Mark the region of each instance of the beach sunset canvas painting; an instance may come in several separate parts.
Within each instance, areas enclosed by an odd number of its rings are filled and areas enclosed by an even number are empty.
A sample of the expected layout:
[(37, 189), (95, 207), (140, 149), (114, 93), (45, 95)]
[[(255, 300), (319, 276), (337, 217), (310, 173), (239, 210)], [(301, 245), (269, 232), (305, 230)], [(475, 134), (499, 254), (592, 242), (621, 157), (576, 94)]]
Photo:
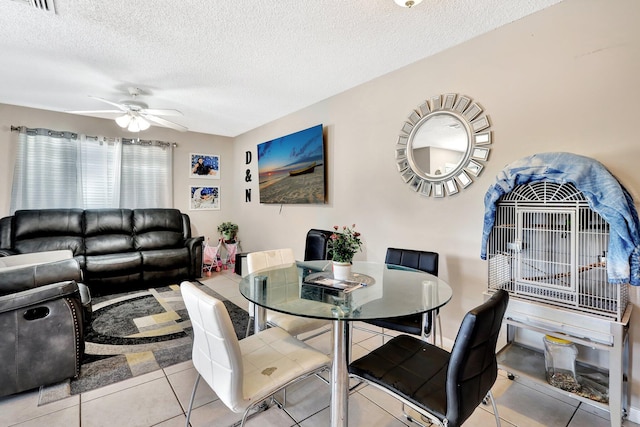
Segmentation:
[(320, 204), (325, 203), (325, 179), (324, 144), (322, 128), (321, 124), (258, 145), (258, 159), (260, 202), (271, 204)]

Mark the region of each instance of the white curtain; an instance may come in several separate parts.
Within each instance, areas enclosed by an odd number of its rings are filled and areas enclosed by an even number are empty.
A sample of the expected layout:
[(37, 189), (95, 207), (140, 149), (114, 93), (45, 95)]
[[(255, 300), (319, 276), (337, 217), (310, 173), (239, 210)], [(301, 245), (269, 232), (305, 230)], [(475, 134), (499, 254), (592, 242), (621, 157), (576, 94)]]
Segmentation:
[(118, 207), (120, 200), (120, 178), (122, 143), (119, 139), (109, 140), (103, 137), (91, 138), (81, 135), (80, 142), (77, 147), (79, 180), (82, 190), (82, 208), (103, 208)]
[(23, 127), (19, 134), (12, 189), (11, 212), (22, 209), (65, 208), (105, 208), (172, 207), (173, 200), (172, 167), (172, 144), (153, 142), (130, 144), (118, 139), (109, 139), (102, 137), (89, 137), (68, 132), (58, 132), (45, 129), (27, 129)]
[(19, 135), (12, 190), (11, 209), (12, 213), (19, 209), (36, 209), (45, 206), (52, 208), (70, 208), (82, 206), (77, 170), (77, 135), (69, 132), (56, 132), (45, 129), (30, 129), (28, 133), (23, 129)]
[(173, 206), (172, 181), (172, 146), (167, 146), (132, 144), (123, 144), (122, 150), (121, 193), (121, 208), (146, 208), (159, 207), (169, 208)]

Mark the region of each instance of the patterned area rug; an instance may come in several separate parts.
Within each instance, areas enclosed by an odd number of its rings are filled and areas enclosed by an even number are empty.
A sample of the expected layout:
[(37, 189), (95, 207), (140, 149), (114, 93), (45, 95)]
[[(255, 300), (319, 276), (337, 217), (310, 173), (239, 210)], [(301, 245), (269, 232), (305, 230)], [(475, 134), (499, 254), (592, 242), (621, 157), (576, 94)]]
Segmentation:
[[(192, 344), (192, 330), (187, 311), (183, 302), (178, 284), (170, 286), (99, 297), (92, 300), (93, 314), (91, 323), (85, 332), (85, 354), (81, 364), (81, 372), (78, 378), (71, 379), (51, 386), (41, 387), (40, 391), (39, 406), (70, 396), (88, 391), (189, 360), (191, 356)], [(244, 338), (248, 321), (248, 313), (199, 282), (193, 282), (199, 285), (209, 294), (223, 301), (228, 310), (239, 339)]]

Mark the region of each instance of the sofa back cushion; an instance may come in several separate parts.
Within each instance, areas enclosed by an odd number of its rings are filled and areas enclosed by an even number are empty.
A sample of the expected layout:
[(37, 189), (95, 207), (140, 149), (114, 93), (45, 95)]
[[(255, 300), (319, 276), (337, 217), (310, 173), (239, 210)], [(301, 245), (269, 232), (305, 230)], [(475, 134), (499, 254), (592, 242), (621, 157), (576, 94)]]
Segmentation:
[(184, 246), (183, 222), (182, 213), (176, 209), (135, 209), (133, 213), (134, 245), (137, 250), (147, 250), (173, 248)]
[(80, 209), (45, 209), (41, 210), (19, 210), (14, 213), (14, 249), (19, 253), (26, 253), (70, 249), (75, 256), (84, 255), (83, 227), (82, 216), (84, 212)]
[(96, 255), (129, 252), (134, 250), (133, 237), (133, 212), (129, 209), (96, 209), (94, 210), (85, 210), (84, 215), (85, 239), (86, 255)]

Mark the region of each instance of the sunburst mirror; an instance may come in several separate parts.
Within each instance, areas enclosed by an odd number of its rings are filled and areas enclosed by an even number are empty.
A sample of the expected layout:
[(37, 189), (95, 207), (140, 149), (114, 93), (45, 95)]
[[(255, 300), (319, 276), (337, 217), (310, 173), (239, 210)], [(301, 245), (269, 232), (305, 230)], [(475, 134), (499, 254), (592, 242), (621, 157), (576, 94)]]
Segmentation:
[(401, 129), (396, 146), (396, 164), (402, 178), (413, 190), (426, 197), (443, 197), (456, 194), (473, 183), (473, 179), (479, 176), (489, 155), (492, 138), (489, 117), (483, 113), (483, 109), (469, 97), (457, 94), (443, 94), (426, 101), (411, 112)]

